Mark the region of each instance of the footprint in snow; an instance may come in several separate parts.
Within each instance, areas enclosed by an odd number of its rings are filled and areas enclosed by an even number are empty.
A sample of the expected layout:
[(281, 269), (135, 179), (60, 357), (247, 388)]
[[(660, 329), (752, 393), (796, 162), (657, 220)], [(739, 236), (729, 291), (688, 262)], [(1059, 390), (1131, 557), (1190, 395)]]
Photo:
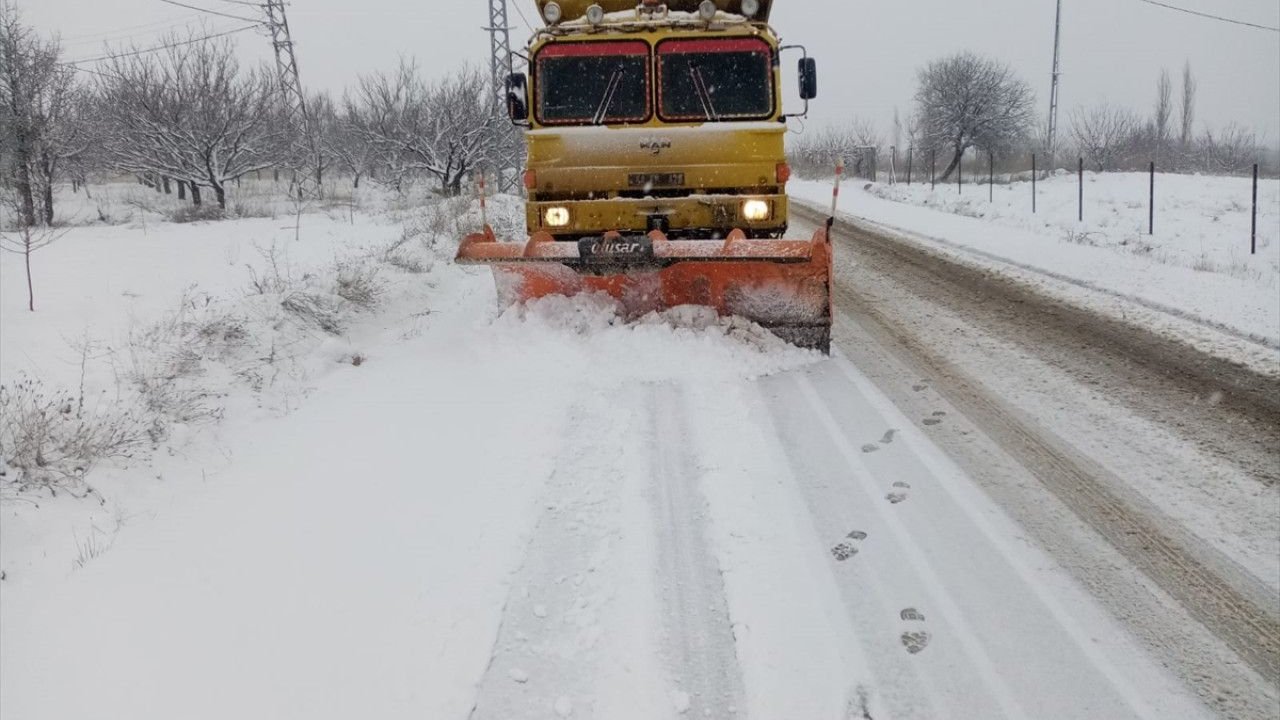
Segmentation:
[(837, 561), (843, 562), (851, 558), (859, 552), (859, 545), (861, 541), (866, 539), (867, 533), (858, 530), (854, 530), (847, 534), (845, 539), (830, 549), (830, 552)]
[(871, 453), (879, 450), (881, 445), (887, 445), (892, 443), (897, 432), (897, 429), (888, 429), (877, 443), (868, 443), (861, 446), (862, 453)]
[(934, 426), (940, 424), (947, 413), (943, 411), (934, 411), (931, 417), (923, 419), (923, 424), (927, 426)]
[[(931, 639), (931, 634), (925, 630), (908, 630), (901, 632), (900, 640), (909, 654), (917, 654), (927, 647)], [(900, 613), (900, 619), (905, 623), (924, 623), (926, 617), (915, 608), (905, 608)]]
[(897, 504), (906, 500), (908, 496), (907, 490), (911, 487), (907, 482), (898, 481), (893, 483), (894, 490), (890, 492), (886, 495), (886, 499), (892, 504)]
[(916, 392), (921, 392), (927, 389), (928, 385), (922, 382), (913, 385), (912, 390)]

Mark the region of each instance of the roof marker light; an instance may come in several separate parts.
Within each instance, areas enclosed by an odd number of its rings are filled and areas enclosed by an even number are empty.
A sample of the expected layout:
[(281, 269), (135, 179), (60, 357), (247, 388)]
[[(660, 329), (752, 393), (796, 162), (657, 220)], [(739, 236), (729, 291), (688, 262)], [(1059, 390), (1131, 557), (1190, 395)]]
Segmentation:
[(548, 24), (555, 25), (561, 20), (562, 14), (562, 10), (559, 4), (555, 2), (547, 2), (543, 8), (543, 14), (544, 18)]
[(586, 17), (589, 23), (594, 26), (599, 24), (603, 21), (605, 12), (602, 6), (598, 4), (593, 4), (587, 8)]
[(742, 0), (741, 5), (741, 12), (745, 17), (752, 18), (756, 16), (760, 8), (760, 4), (759, 0)]
[(716, 3), (712, 0), (702, 0), (699, 6), (699, 14), (704, 21), (710, 22), (715, 18), (717, 11)]

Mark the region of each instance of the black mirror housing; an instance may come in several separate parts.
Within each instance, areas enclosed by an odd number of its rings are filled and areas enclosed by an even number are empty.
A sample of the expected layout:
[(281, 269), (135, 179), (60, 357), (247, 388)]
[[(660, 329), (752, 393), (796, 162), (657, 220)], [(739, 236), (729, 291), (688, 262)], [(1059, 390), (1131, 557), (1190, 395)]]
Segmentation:
[(804, 57), (799, 60), (799, 89), (801, 99), (808, 101), (817, 97), (817, 83), (816, 62), (814, 58)]
[(509, 117), (513, 123), (522, 123), (527, 121), (529, 116), (527, 81), (526, 75), (519, 73), (513, 73), (508, 76), (506, 83), (507, 106)]

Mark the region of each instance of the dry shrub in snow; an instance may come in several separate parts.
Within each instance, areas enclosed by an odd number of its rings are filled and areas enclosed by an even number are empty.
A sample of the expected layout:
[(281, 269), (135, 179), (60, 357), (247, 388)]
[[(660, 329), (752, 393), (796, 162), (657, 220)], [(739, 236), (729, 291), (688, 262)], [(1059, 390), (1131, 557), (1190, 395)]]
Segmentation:
[(189, 206), (179, 206), (171, 210), (167, 216), (170, 221), (179, 224), (204, 221), (214, 221), (221, 220), (224, 216), (224, 212), (215, 205), (193, 205)]
[(315, 325), (325, 332), (336, 335), (341, 333), (343, 329), (341, 309), (340, 304), (332, 297), (313, 292), (300, 291), (291, 293), (281, 301), (281, 307), (298, 318)]
[(375, 306), (384, 290), (377, 280), (378, 270), (376, 266), (367, 263), (339, 262), (334, 267), (335, 271), (336, 295), (362, 309), (369, 309)]
[(205, 361), (223, 359), (248, 342), (248, 332), (245, 319), (227, 313), (209, 296), (188, 290), (175, 313), (143, 331), (134, 333), (130, 340), (131, 364), (129, 378), (152, 419), (148, 431), (153, 441), (158, 441), (167, 435), (168, 425), (173, 422), (188, 424), (216, 420), (221, 414), (215, 400), (218, 395), (199, 380), (205, 372)]
[(9, 468), (2, 482), (22, 490), (38, 487), (52, 488), (77, 484), (99, 461), (114, 458), (126, 458), (146, 440), (146, 422), (139, 414), (111, 407), (87, 408), (84, 396), (65, 391), (47, 389), (37, 380), (23, 378), (13, 384), (0, 387), (0, 466)]

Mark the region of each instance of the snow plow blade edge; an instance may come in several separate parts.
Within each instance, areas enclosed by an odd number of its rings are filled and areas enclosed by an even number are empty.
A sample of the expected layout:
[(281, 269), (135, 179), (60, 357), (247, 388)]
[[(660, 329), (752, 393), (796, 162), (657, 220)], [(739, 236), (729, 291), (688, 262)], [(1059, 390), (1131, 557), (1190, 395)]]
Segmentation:
[(500, 303), (510, 305), (546, 296), (604, 292), (618, 301), (629, 319), (683, 305), (711, 306), (721, 315), (735, 315), (754, 321), (786, 341), (799, 346), (829, 352), (831, 321), (831, 248), (826, 229), (819, 229), (810, 240), (751, 240), (737, 229), (723, 240), (670, 240), (658, 230), (643, 236), (623, 236), (615, 232), (574, 242), (553, 240), (547, 233), (537, 233), (527, 242), (499, 242), (489, 226), (464, 238), (455, 260), (461, 264), (486, 264), (493, 270)]

